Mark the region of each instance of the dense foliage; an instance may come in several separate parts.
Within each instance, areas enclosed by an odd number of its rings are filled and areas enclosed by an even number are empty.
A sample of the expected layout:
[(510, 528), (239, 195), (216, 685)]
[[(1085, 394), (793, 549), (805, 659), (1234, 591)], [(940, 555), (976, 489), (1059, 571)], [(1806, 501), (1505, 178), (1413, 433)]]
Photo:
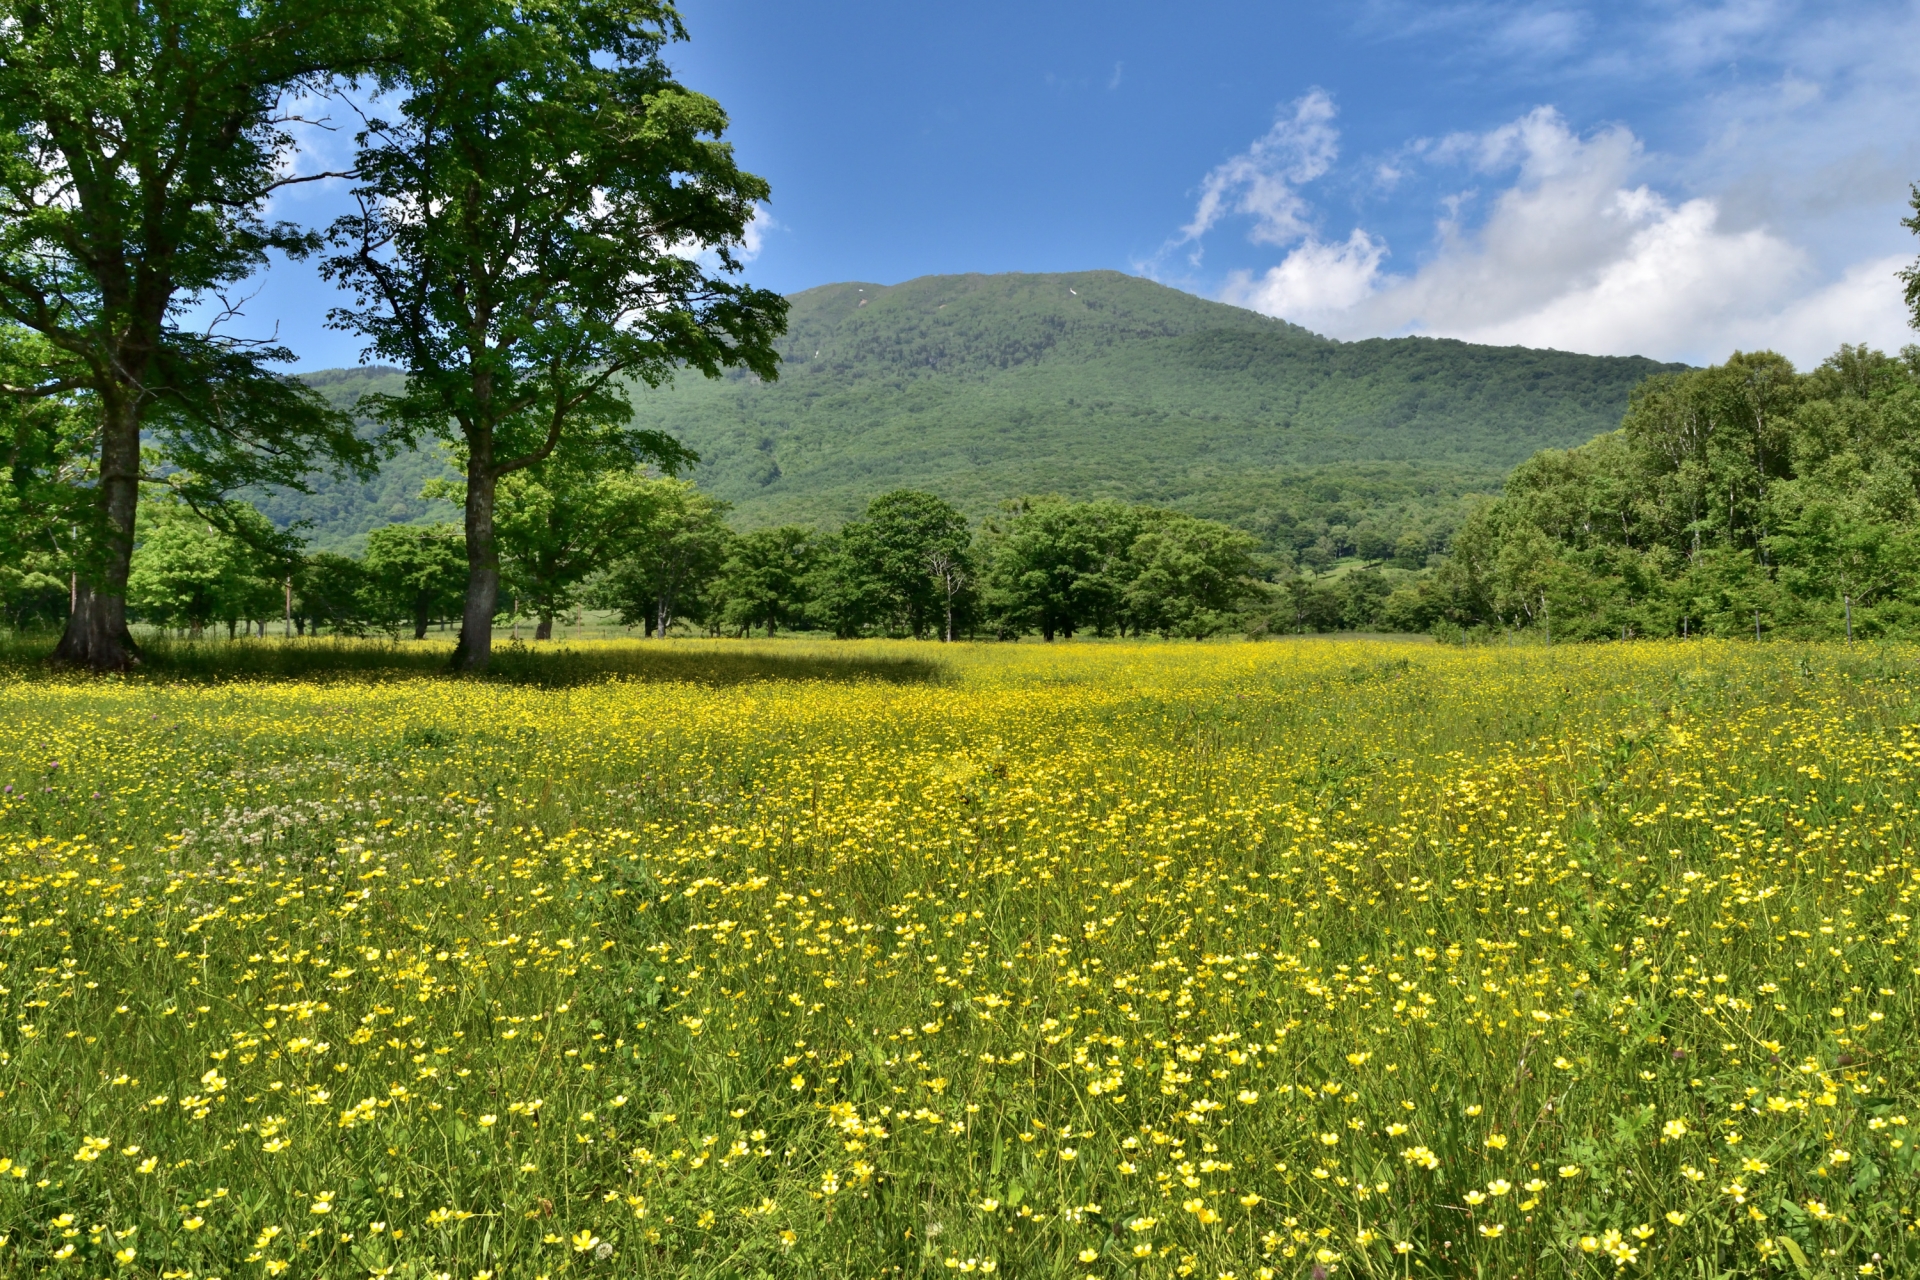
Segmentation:
[(87, 522), (92, 502), (86, 483), (93, 470), (96, 415), (87, 397), (75, 390), (32, 393), (60, 383), (48, 375), (62, 363), (47, 339), (19, 326), (0, 324), (0, 439), (0, 623), (16, 629), (63, 626), (77, 592), (78, 534)]
[(1722, 366), (1653, 378), (1638, 388), (1621, 428), (1573, 451), (1540, 453), (1513, 472), (1500, 499), (1477, 511), (1456, 534), (1447, 561), (1432, 578), (1391, 601), (1387, 613), (1405, 627), (1436, 624), (1442, 629), (1514, 629), (1562, 639), (1700, 634), (1823, 637), (1914, 635), (1920, 625), (1920, 347), (1909, 347), (1899, 359), (1865, 348), (1847, 347), (1805, 376), (1775, 353), (1737, 353)]
[[(659, 387), (684, 369), (714, 377), (735, 366), (773, 379), (787, 302), (779, 296), (729, 278), (743, 266), (735, 253), (769, 188), (735, 164), (721, 105), (675, 81), (662, 53), (687, 34), (676, 10), (663, 0), (554, 0), (531, 6), (505, 0), (463, 0), (439, 6), (380, 70), (391, 116), (369, 116), (355, 138), (353, 208), (330, 227), (322, 274), (344, 286), (350, 302), (329, 312), (330, 323), (365, 337), (367, 354), (399, 364), (407, 374), (401, 391), (372, 398), (371, 412), (400, 438), (439, 438), (459, 456), (468, 578), (456, 664), (484, 671), (503, 585), (495, 509), (500, 485), (542, 463), (597, 470), (654, 462), (671, 472), (692, 457), (668, 434), (633, 422), (620, 382)], [(547, 620), (581, 575), (552, 558), (590, 555), (584, 543), (557, 553), (566, 536), (551, 527), (540, 557), (524, 556), (518, 589), (536, 597)]]
[(987, 601), (1002, 635), (1038, 631), (1046, 641), (1084, 631), (1099, 635), (1158, 634), (1197, 637), (1221, 632), (1238, 620), (1240, 606), (1261, 594), (1254, 581), (1253, 538), (1223, 525), (1174, 512), (1107, 501), (1083, 503), (1046, 499), (1013, 504), (1003, 519), (988, 524), (984, 537)]
[(134, 616), (162, 627), (183, 629), (197, 639), (210, 624), (225, 623), (231, 639), (242, 620), (251, 623), (283, 612), (284, 578), (291, 570), (291, 549), (278, 540), (264, 518), (248, 506), (231, 511), (245, 522), (237, 528), (218, 526), (182, 502), (151, 503), (141, 523), (141, 537), (128, 580), (128, 605)]
[[(1920, 960), (1912, 918), (1920, 891), (1920, 693), (1912, 652), (1705, 642), (1468, 651), (1398, 643), (949, 647), (789, 643), (588, 644), (537, 654), (533, 684), (339, 672), (392, 647), (321, 644), (325, 678), (95, 681), (0, 677), (0, 994), (8, 1003), (0, 1082), (0, 1265), (17, 1275), (398, 1277), (1083, 1276), (1107, 1280), (1526, 1277), (1530, 1280), (1839, 1280), (1920, 1272)], [(308, 644), (187, 646), (214, 659), (300, 658)]]

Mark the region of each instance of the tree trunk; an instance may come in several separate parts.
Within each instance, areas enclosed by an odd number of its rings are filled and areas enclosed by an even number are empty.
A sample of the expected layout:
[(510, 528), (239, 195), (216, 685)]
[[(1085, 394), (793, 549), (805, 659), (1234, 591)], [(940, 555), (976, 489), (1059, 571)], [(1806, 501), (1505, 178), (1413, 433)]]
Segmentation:
[(139, 663), (140, 653), (127, 628), (125, 598), (134, 538), (139, 469), (139, 421), (134, 404), (125, 400), (107, 407), (102, 426), (100, 479), (95, 491), (101, 519), (100, 541), (94, 548), (95, 565), (85, 577), (74, 579), (69, 621), (52, 658), (54, 665), (87, 667), (97, 672), (126, 670)]
[(106, 595), (97, 592), (89, 582), (81, 581), (73, 592), (73, 601), (67, 625), (52, 657), (55, 666), (84, 666), (95, 671), (123, 671), (137, 665), (142, 657), (126, 626), (124, 594)]
[(539, 617), (534, 636), (535, 641), (548, 641), (552, 640), (553, 624), (553, 616), (548, 613), (542, 613)]
[(430, 622), (428, 611), (424, 605), (418, 605), (416, 609), (414, 619), (414, 640), (423, 641), (426, 637)]
[(469, 575), (460, 635), (452, 664), (458, 671), (485, 672), (491, 660), (491, 623), (497, 607), (499, 591), (499, 561), (494, 529), (496, 483), (490, 449), (474, 448), (469, 461), (465, 513), (465, 530)]

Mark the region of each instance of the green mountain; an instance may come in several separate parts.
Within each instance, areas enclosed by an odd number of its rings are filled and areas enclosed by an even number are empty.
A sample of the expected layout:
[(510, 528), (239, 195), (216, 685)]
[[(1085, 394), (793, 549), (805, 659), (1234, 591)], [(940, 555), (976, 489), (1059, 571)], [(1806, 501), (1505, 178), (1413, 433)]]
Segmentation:
[[(359, 554), (368, 532), (392, 523), (429, 523), (460, 520), (460, 511), (449, 503), (422, 498), (422, 490), (430, 479), (456, 477), (436, 445), (429, 444), (391, 458), (370, 481), (319, 475), (307, 478), (312, 494), (276, 488), (246, 495), (281, 529), (306, 520), (309, 543), (315, 549)], [(404, 377), (397, 368), (375, 367), (327, 370), (304, 375), (302, 379), (321, 393), (336, 409), (351, 412), (361, 396), (372, 393), (397, 393), (403, 389)], [(371, 429), (372, 423), (363, 419), (361, 426)]]
[(1416, 338), (1337, 343), (1290, 324), (1116, 272), (935, 276), (890, 286), (850, 282), (794, 294), (780, 380), (770, 383), (740, 372), (714, 381), (685, 375), (668, 389), (635, 391), (635, 412), (643, 424), (671, 430), (701, 454), (698, 482), (733, 505), (740, 526), (846, 519), (880, 491), (906, 486), (928, 489), (979, 515), (1018, 495), (1045, 492), (1161, 503), (1253, 528), (1278, 548), (1355, 544), (1446, 528), (1466, 495), (1495, 491), (1506, 471), (1542, 447), (1569, 447), (1617, 426), (1634, 383), (1669, 366), (1638, 358), (1610, 358)]

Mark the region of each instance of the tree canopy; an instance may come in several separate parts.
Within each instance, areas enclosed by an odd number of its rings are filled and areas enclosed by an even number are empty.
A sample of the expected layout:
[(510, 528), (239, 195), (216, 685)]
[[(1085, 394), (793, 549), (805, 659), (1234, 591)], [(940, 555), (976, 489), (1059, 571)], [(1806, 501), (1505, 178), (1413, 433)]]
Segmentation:
[(496, 526), (502, 552), (503, 581), (511, 603), (508, 613), (536, 618), (535, 639), (550, 638), (555, 617), (570, 612), (584, 597), (587, 581), (622, 551), (624, 543), (654, 515), (654, 492), (642, 477), (625, 470), (587, 471), (558, 459), (535, 471), (525, 470), (504, 476), (499, 489)]
[(726, 561), (731, 534), (724, 520), (726, 506), (684, 481), (667, 479), (656, 482), (647, 494), (640, 521), (626, 531), (612, 560), (606, 565), (590, 598), (600, 607), (615, 613), (624, 625), (640, 625), (648, 635), (666, 635), (680, 618), (703, 621), (712, 613), (714, 579)]
[(1558, 639), (1684, 634), (1834, 636), (1914, 634), (1920, 616), (1920, 346), (1894, 357), (1863, 347), (1847, 346), (1804, 376), (1777, 353), (1736, 353), (1721, 366), (1651, 379), (1637, 390), (1621, 428), (1575, 450), (1542, 452), (1514, 471), (1502, 495), (1465, 522), (1435, 579), (1391, 604), (1406, 625), (1439, 623), (1443, 629), (1528, 629)]

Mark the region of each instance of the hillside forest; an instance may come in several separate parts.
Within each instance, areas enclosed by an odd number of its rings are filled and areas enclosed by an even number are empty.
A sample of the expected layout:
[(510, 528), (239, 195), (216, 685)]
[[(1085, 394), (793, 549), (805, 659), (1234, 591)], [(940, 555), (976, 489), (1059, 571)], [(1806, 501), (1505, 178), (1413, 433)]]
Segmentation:
[[(1648, 374), (1681, 368), (1642, 360), (1416, 338), (1337, 343), (1287, 323), (1109, 270), (1071, 273), (924, 277), (897, 285), (833, 284), (791, 296), (777, 380), (743, 371), (626, 389), (638, 423), (676, 439), (698, 458), (686, 475), (730, 507), (739, 529), (798, 523), (833, 527), (860, 514), (875, 493), (905, 488), (937, 493), (978, 521), (1014, 495), (1043, 493), (1164, 506), (1247, 530), (1267, 553), (1322, 568), (1347, 557), (1375, 558), (1408, 535), (1438, 547), (1477, 497), (1496, 492), (1507, 471), (1540, 448), (1574, 446), (1617, 424), (1633, 387)], [(426, 441), (389, 457), (371, 479), (310, 474), (306, 492), (278, 486), (249, 495), (280, 527), (302, 520), (312, 547), (356, 552), (368, 530), (388, 521), (452, 519), (453, 509), (421, 503), (424, 481), (453, 474), (443, 450)], [(404, 384), (400, 370), (376, 366), (311, 373), (301, 379), (343, 414)]]

